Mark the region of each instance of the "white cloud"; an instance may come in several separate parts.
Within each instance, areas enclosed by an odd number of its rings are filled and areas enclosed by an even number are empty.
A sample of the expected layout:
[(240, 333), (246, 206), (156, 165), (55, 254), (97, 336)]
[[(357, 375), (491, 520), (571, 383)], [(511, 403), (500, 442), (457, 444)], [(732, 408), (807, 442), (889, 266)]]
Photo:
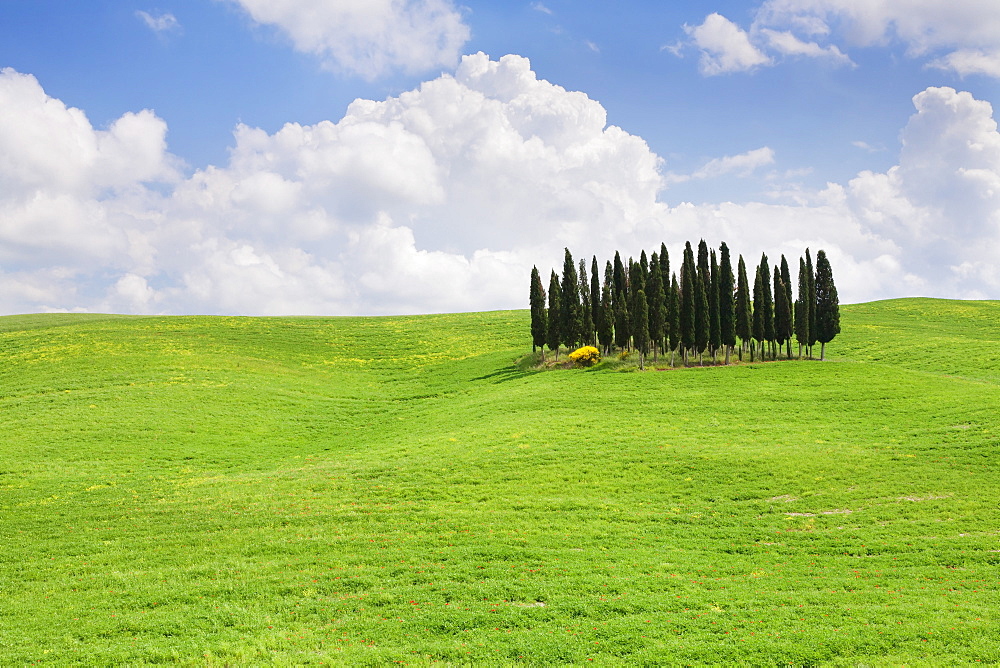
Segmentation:
[(165, 13), (157, 15), (153, 15), (145, 11), (139, 10), (135, 14), (145, 25), (158, 34), (179, 30), (181, 26), (179, 22), (173, 14), (169, 13)]
[(928, 67), (953, 71), (961, 76), (980, 74), (1000, 79), (1000, 48), (988, 51), (979, 49), (960, 49), (928, 63)]
[(837, 64), (854, 66), (853, 61), (836, 46), (832, 45), (825, 47), (820, 46), (817, 42), (806, 42), (798, 38), (790, 31), (777, 31), (769, 29), (762, 29), (761, 33), (767, 38), (769, 46), (776, 51), (784, 55), (801, 56), (823, 59), (827, 59)]
[(716, 12), (707, 16), (702, 24), (694, 27), (685, 25), (684, 29), (691, 38), (694, 45), (701, 50), (699, 65), (701, 73), (707, 76), (751, 70), (758, 66), (771, 64), (771, 59), (752, 44), (747, 33), (734, 23)]
[[(165, 124), (150, 112), (125, 115), (106, 130), (95, 130), (82, 112), (47, 96), (34, 78), (5, 69), (0, 83), (0, 312), (83, 309), (133, 312), (287, 314), (405, 313), (523, 307), (529, 268), (560, 267), (564, 245), (578, 254), (606, 259), (619, 249), (627, 256), (665, 243), (676, 254), (686, 240), (723, 241), (754, 262), (761, 252), (795, 259), (805, 247), (824, 248), (832, 259), (844, 302), (902, 295), (997, 296), (1000, 283), (1000, 138), (990, 104), (948, 88), (930, 88), (914, 97), (915, 112), (903, 131), (898, 164), (884, 173), (863, 172), (845, 184), (831, 184), (821, 192), (798, 192), (792, 204), (757, 203), (665, 204), (657, 199), (665, 184), (660, 161), (643, 140), (607, 123), (605, 109), (594, 100), (537, 78), (526, 59), (509, 55), (496, 62), (480, 54), (465, 57), (457, 71), (380, 102), (358, 100), (340, 120), (307, 126), (289, 124), (274, 133), (238, 126), (229, 162), (181, 177), (165, 145)], [(697, 178), (748, 173), (775, 162), (770, 147), (712, 160), (695, 173)]]
[(911, 0), (907, 2), (859, 0), (766, 0), (757, 13), (755, 27), (776, 29), (786, 27), (800, 34), (838, 39), (855, 46), (883, 46), (898, 42), (904, 45), (909, 56), (916, 58), (946, 52), (929, 63), (935, 67), (953, 70), (960, 74), (985, 74), (989, 76), (1000, 76), (997, 55), (1000, 51), (1000, 3), (977, 0)]
[(542, 3), (540, 2), (533, 2), (530, 7), (535, 10), (549, 15), (553, 15), (553, 11)]
[(681, 183), (696, 179), (696, 180), (715, 178), (730, 174), (735, 174), (740, 177), (747, 177), (758, 168), (774, 163), (774, 151), (769, 147), (763, 147), (740, 154), (718, 158), (714, 158), (690, 175), (669, 173), (665, 178), (667, 183)]
[(461, 49), (470, 37), (470, 31), (451, 0), (285, 0), (281, 2), (270, 0), (232, 0), (242, 6), (257, 23), (275, 26), (288, 35), (298, 50), (317, 55), (327, 67), (373, 79), (395, 69), (415, 74), (438, 67), (452, 67), (457, 62)]

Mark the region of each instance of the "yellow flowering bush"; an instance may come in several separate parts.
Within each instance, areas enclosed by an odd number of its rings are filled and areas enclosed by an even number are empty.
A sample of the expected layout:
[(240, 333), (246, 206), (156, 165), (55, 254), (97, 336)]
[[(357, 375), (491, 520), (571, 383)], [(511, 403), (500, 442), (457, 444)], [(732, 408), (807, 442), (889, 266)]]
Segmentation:
[(595, 346), (583, 346), (569, 354), (569, 359), (577, 365), (587, 367), (592, 366), (600, 361), (600, 352)]

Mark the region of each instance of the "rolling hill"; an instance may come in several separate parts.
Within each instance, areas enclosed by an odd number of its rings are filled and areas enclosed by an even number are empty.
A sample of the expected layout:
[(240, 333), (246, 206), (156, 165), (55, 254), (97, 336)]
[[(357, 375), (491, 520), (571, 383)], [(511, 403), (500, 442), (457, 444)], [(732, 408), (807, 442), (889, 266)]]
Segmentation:
[(910, 299), (842, 306), (843, 333), (827, 347), (828, 359), (642, 372), (612, 368), (539, 371), (521, 359), (530, 349), (527, 311), (382, 318), (140, 317), (56, 314), (0, 317), (0, 536), (0, 664), (417, 664), (826, 663), (835, 665), (1000, 662), (997, 573), (1000, 562), (1000, 303)]

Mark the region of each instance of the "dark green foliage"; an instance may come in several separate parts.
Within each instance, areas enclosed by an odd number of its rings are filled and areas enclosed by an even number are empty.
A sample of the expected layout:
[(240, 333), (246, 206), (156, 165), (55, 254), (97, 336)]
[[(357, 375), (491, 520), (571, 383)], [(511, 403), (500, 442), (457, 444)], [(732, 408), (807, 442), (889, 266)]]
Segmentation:
[(690, 242), (686, 242), (681, 270), (680, 295), (680, 334), (681, 346), (683, 350), (685, 362), (689, 351), (694, 349), (696, 342), (696, 300), (695, 283), (698, 279), (695, 266), (693, 253)]
[(794, 317), (793, 310), (794, 301), (792, 287), (788, 262), (782, 253), (780, 265), (780, 274), (785, 290), (785, 300), (788, 312), (787, 323), (783, 331), (780, 332), (782, 340), (787, 342), (786, 356), (791, 359), (791, 340), (794, 334)]
[(798, 280), (798, 297), (795, 303), (794, 315), (795, 321), (795, 332), (796, 340), (799, 346), (799, 357), (801, 358), (803, 346), (808, 346), (810, 341), (809, 318), (810, 307), (808, 302), (809, 288), (809, 279), (804, 258), (800, 258)]
[(579, 262), (579, 291), (581, 298), (581, 313), (582, 333), (580, 343), (581, 345), (590, 344), (594, 341), (594, 331), (593, 306), (590, 295), (590, 283), (588, 279), (587, 270), (585, 260), (581, 259)]
[(710, 251), (710, 261), (711, 273), (710, 288), (708, 294), (709, 318), (709, 347), (712, 352), (713, 359), (722, 344), (720, 324), (719, 275), (719, 267), (714, 249)]
[(569, 346), (576, 346), (582, 342), (583, 336), (583, 317), (579, 291), (579, 282), (576, 268), (570, 251), (566, 247), (561, 287), (560, 303), (561, 315), (561, 342)]
[(547, 324), (545, 305), (546, 295), (536, 265), (531, 271), (530, 298), (531, 329), (533, 352), (546, 344)]
[(752, 305), (745, 263), (741, 254), (738, 260), (738, 280), (735, 309), (735, 333), (741, 339), (740, 358), (742, 360), (742, 352), (753, 337), (753, 328)]
[(601, 296), (601, 287), (598, 262), (596, 256), (593, 256), (591, 267), (590, 288), (590, 301), (593, 314), (593, 327), (594, 331), (592, 341), (596, 342), (598, 338), (599, 322), (603, 316), (602, 312)]
[(807, 281), (807, 297), (806, 302), (808, 317), (808, 332), (809, 338), (807, 343), (810, 357), (812, 357), (812, 348), (817, 341), (816, 298), (816, 289), (814, 268), (808, 247), (805, 252), (806, 273)]
[[(766, 339), (766, 334), (764, 296), (762, 284), (765, 280), (762, 274), (761, 268), (759, 265), (756, 271), (753, 289), (753, 308), (752, 337), (758, 346), (763, 347), (763, 343)], [(754, 348), (752, 345), (751, 350), (751, 361), (754, 361)]]
[(661, 243), (659, 254), (660, 271), (664, 284), (665, 291), (669, 287), (669, 283), (671, 278), (670, 263), (668, 250), (664, 243)]
[(824, 359), (825, 351), (825, 344), (831, 341), (840, 331), (840, 323), (839, 300), (833, 278), (832, 269), (824, 250), (817, 251), (815, 287), (816, 291), (816, 319), (817, 327), (816, 338), (821, 344), (821, 359)]
[(546, 344), (555, 354), (557, 360), (559, 346), (562, 342), (561, 321), (561, 290), (558, 277), (553, 269), (550, 276), (548, 296), (548, 303)]
[(666, 293), (657, 254), (653, 253), (651, 258), (648, 286), (649, 322), (649, 335), (653, 347), (654, 355), (662, 348), (666, 333), (666, 320), (667, 314)]
[(780, 346), (790, 339), (792, 327), (792, 319), (791, 304), (788, 300), (788, 293), (781, 275), (779, 268), (775, 267), (773, 278), (774, 292), (774, 327), (776, 340)]
[(613, 274), (612, 266), (609, 260), (606, 265), (604, 281), (600, 298), (601, 308), (599, 312), (599, 320), (597, 324), (597, 333), (599, 342), (603, 349), (605, 354), (609, 353), (614, 341), (614, 316), (612, 296)]
[[(791, 340), (794, 335), (801, 346), (811, 347), (817, 340), (817, 273), (813, 274), (809, 249), (799, 264), (798, 299), (794, 301), (788, 262), (782, 254), (780, 265), (771, 268), (765, 253), (755, 271), (752, 296), (745, 261), (739, 255), (738, 270), (734, 277), (730, 249), (723, 241), (717, 254), (703, 239), (699, 242), (697, 260), (690, 240), (685, 244), (679, 271), (667, 276), (670, 264), (665, 244), (649, 256), (642, 250), (637, 261), (631, 258), (623, 265), (620, 253), (615, 251), (614, 261), (606, 261), (602, 287), (596, 255), (592, 258), (589, 275), (584, 260), (574, 267), (571, 251), (566, 247), (561, 282), (554, 271), (559, 288), (554, 296), (550, 288), (547, 299), (558, 304), (557, 310), (539, 308), (546, 295), (535, 267), (532, 276), (532, 342), (537, 351), (542, 331), (546, 342), (555, 335), (558, 346), (600, 345), (607, 356), (615, 346), (627, 351), (643, 342), (641, 354), (680, 350), (686, 366), (692, 354), (698, 354), (700, 364), (707, 349), (715, 362), (721, 347), (725, 350), (725, 364), (729, 364), (733, 346), (740, 340), (739, 360), (748, 347), (755, 357), (776, 359), (784, 346), (786, 357), (791, 358)], [(824, 253), (824, 284), (819, 288), (825, 302), (825, 338), (839, 333), (839, 310), (828, 259)], [(641, 309), (637, 300), (641, 291), (646, 305)]]
[(773, 349), (776, 336), (774, 318), (774, 299), (771, 284), (771, 275), (769, 263), (766, 254), (762, 254), (760, 267), (762, 284), (763, 307), (765, 311), (763, 315), (764, 331), (765, 340), (771, 344), (772, 350), (772, 358), (774, 353)]
[(614, 306), (615, 323), (614, 332), (614, 342), (617, 347), (624, 350), (628, 348), (631, 340), (631, 328), (630, 315), (628, 307), (628, 300), (625, 294), (619, 293)]
[(633, 320), (634, 326), (633, 337), (635, 346), (639, 353), (640, 369), (644, 368), (644, 358), (649, 353), (650, 339), (648, 323), (649, 316), (648, 311), (648, 304), (645, 291), (641, 289), (636, 292), (635, 303), (635, 311), (633, 315)]
[(719, 306), (720, 336), (722, 344), (727, 346), (727, 360), (730, 349), (736, 345), (736, 333), (734, 279), (728, 247), (724, 241), (720, 247), (720, 257), (718, 291)]
[(667, 299), (667, 345), (671, 353), (671, 364), (673, 364), (673, 351), (677, 349), (681, 344), (681, 322), (680, 318), (681, 306), (681, 301), (680, 290), (676, 273), (673, 273)]
[(613, 262), (613, 279), (612, 294), (616, 310), (618, 305), (617, 299), (620, 295), (627, 296), (627, 279), (622, 261), (619, 252), (616, 250)]

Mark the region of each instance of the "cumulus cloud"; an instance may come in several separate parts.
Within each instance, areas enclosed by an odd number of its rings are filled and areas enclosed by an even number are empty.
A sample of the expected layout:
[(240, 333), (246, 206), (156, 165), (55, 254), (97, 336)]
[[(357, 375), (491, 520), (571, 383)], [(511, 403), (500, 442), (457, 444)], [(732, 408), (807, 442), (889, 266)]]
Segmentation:
[(701, 25), (683, 27), (701, 53), (699, 67), (702, 74), (709, 76), (751, 70), (759, 66), (771, 64), (771, 59), (751, 43), (748, 34), (733, 22), (716, 12), (707, 16)]
[(231, 0), (237, 3), (258, 23), (277, 27), (291, 39), (296, 49), (318, 56), (327, 67), (371, 79), (395, 70), (416, 73), (439, 67), (453, 67), (457, 61), (462, 47), (470, 38), (470, 30), (451, 0), (285, 0), (281, 3), (270, 0)]
[[(385, 101), (355, 101), (341, 119), (309, 125), (289, 124), (275, 132), (237, 126), (228, 162), (183, 176), (165, 144), (166, 124), (150, 112), (127, 114), (104, 130), (95, 130), (82, 112), (46, 95), (35, 78), (4, 69), (0, 78), (0, 310), (6, 312), (82, 309), (142, 313), (344, 314), (432, 312), (525, 307), (525, 280), (535, 263), (544, 271), (561, 265), (563, 247), (604, 259), (620, 249), (626, 256), (666, 243), (676, 253), (686, 240), (724, 241), (753, 261), (763, 252), (796, 258), (806, 246), (828, 251), (844, 302), (914, 294), (959, 297), (998, 296), (1000, 280), (1000, 138), (990, 104), (949, 88), (929, 88), (914, 97), (915, 112), (902, 132), (898, 164), (884, 172), (867, 172), (786, 203), (665, 204), (660, 198), (666, 181), (660, 160), (640, 138), (608, 124), (603, 106), (584, 95), (538, 79), (525, 58), (466, 56), (457, 70)], [(748, 173), (777, 161), (769, 147), (712, 160), (697, 171), (697, 178)]]

